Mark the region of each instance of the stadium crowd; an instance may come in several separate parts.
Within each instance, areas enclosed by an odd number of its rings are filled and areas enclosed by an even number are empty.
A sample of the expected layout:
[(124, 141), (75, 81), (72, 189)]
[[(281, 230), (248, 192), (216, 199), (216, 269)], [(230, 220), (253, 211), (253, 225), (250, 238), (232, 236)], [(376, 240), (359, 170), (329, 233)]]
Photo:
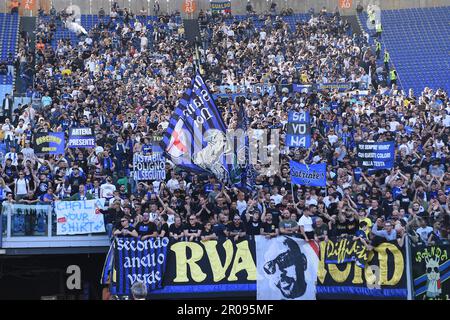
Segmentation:
[[(416, 242), (435, 243), (449, 240), (450, 190), (450, 102), (446, 92), (426, 88), (420, 93), (402, 91), (388, 79), (388, 70), (377, 59), (375, 49), (368, 44), (368, 36), (351, 35), (348, 24), (337, 15), (321, 11), (307, 21), (299, 22), (294, 32), (279, 15), (260, 16), (265, 25), (257, 31), (252, 18), (239, 21), (231, 17), (201, 13), (205, 28), (199, 41), (199, 61), (195, 60), (197, 53), (185, 38), (183, 27), (175, 22), (175, 16), (160, 16), (159, 21), (142, 24), (129, 12), (104, 17), (87, 35), (79, 34), (79, 43), (71, 44), (70, 40), (59, 40), (56, 49), (50, 46), (61, 18), (54, 12), (38, 22), (33, 98), (40, 98), (40, 103), (20, 106), (12, 115), (3, 115), (1, 137), (7, 152), (1, 165), (0, 197), (3, 202), (30, 204), (59, 201), (107, 198), (109, 207), (103, 211), (109, 235), (141, 237), (170, 237), (177, 241), (203, 241), (223, 237), (238, 239), (261, 234), (271, 238), (281, 234), (297, 235), (306, 239), (326, 240), (330, 237), (348, 236), (360, 239), (369, 247), (386, 240), (403, 240), (408, 233)], [(221, 96), (215, 100), (228, 128), (237, 128), (241, 109), (245, 109), (251, 129), (281, 129), (281, 170), (270, 175), (260, 174), (261, 166), (255, 164), (255, 183), (251, 190), (220, 182), (212, 175), (196, 175), (166, 162), (166, 181), (134, 181), (131, 172), (134, 153), (152, 153), (155, 138), (163, 135), (175, 106), (191, 83), (196, 63), (200, 64), (207, 84), (214, 95), (221, 85), (251, 85), (256, 83), (275, 85), (276, 92), (234, 99)], [(38, 132), (67, 132), (70, 127), (93, 127), (96, 137), (96, 149), (66, 149), (64, 155), (36, 155), (33, 149), (33, 135)], [(361, 170), (357, 167), (356, 144), (370, 141), (395, 141), (395, 166), (390, 170)], [(284, 136), (289, 110), (307, 110), (311, 113), (312, 147), (306, 150), (284, 146)], [(290, 159), (310, 163), (327, 162), (327, 189), (290, 185), (289, 163)], [(292, 93), (282, 88), (293, 83), (306, 85), (321, 83), (352, 83), (352, 91), (324, 90)]]

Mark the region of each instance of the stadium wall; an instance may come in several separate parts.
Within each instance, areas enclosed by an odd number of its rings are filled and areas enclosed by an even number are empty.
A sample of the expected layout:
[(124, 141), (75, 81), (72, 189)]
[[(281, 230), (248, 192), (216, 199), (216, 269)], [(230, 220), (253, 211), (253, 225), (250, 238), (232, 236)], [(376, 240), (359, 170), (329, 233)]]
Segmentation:
[[(305, 12), (312, 8), (317, 12), (324, 6), (330, 11), (334, 11), (338, 7), (347, 3), (351, 4), (349, 9), (340, 8), (341, 13), (345, 15), (354, 14), (357, 5), (360, 1), (365, 8), (370, 3), (378, 4), (383, 10), (410, 8), (420, 8), (442, 6), (449, 6), (449, 0), (251, 0), (254, 9), (258, 14), (267, 11), (271, 1), (276, 2), (279, 11), (286, 6), (292, 8), (296, 12)], [(71, 5), (79, 6), (81, 14), (96, 14), (102, 6), (108, 14), (110, 4), (110, 0), (35, 0), (36, 10), (40, 5), (44, 10), (49, 9), (53, 3), (57, 10), (61, 10)], [(144, 7), (149, 15), (153, 15), (153, 5), (156, 0), (118, 0), (119, 7), (131, 7), (133, 12), (139, 12)], [(161, 12), (173, 12), (177, 10), (182, 11), (182, 7), (185, 0), (159, 0)], [(245, 14), (246, 0), (231, 0), (232, 4), (232, 10), (234, 14)], [(201, 9), (208, 9), (210, 6), (210, 0), (195, 0), (197, 5), (197, 12)], [(9, 12), (9, 0), (0, 0), (0, 12)], [(22, 9), (21, 14), (29, 16), (32, 12)], [(213, 0), (216, 1), (225, 1), (223, 0)]]

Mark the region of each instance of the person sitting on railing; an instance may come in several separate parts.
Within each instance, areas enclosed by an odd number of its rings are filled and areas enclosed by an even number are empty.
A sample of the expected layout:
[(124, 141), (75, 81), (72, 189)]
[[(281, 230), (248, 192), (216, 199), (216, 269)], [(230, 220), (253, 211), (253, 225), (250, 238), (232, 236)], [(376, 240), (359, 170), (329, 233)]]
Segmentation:
[(119, 237), (132, 237), (137, 238), (139, 237), (138, 233), (134, 227), (130, 226), (129, 222), (129, 218), (124, 216), (120, 220), (120, 227), (117, 228), (114, 232), (114, 236)]

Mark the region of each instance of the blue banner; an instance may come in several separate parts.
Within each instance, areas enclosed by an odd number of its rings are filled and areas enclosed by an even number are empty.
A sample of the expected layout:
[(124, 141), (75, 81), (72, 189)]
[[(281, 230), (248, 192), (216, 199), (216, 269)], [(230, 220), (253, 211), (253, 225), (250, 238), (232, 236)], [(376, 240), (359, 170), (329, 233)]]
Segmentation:
[[(131, 286), (136, 282), (143, 282), (147, 287), (148, 292), (161, 288), (166, 268), (167, 254), (167, 248), (169, 245), (169, 238), (151, 238), (143, 241), (128, 237), (121, 237), (115, 239), (112, 245), (114, 249), (114, 259), (112, 263), (113, 267), (111, 271), (111, 293), (119, 295), (130, 295), (131, 291)], [(105, 273), (102, 278), (107, 278)]]
[(344, 91), (351, 90), (352, 86), (351, 83), (322, 83), (318, 84), (318, 89), (321, 90), (331, 90), (331, 91), (336, 89), (339, 91)]
[(212, 12), (216, 12), (220, 11), (231, 12), (231, 1), (227, 1), (221, 2), (219, 1), (215, 1), (210, 3), (210, 7)]
[(95, 148), (96, 144), (95, 143), (95, 135), (92, 129), (93, 128), (70, 128), (69, 131), (69, 136), (68, 147), (71, 148)]
[(288, 116), (288, 120), (286, 136), (286, 146), (290, 147), (309, 148), (311, 144), (311, 138), (310, 117), (309, 112), (304, 112), (290, 111)]
[(49, 132), (47, 133), (35, 133), (34, 149), (36, 154), (65, 154), (65, 137), (63, 132)]
[(366, 168), (381, 169), (390, 169), (394, 167), (395, 144), (392, 140), (391, 142), (380, 142), (376, 143), (372, 142), (360, 143), (357, 146), (357, 154), (359, 165)]
[(302, 164), (291, 160), (290, 162), (290, 166), (291, 182), (298, 185), (302, 185), (314, 187), (326, 187), (326, 163), (315, 164), (311, 165)]
[(185, 92), (182, 98), (169, 121), (169, 125), (163, 139), (163, 143), (166, 153), (176, 165), (187, 170), (214, 174), (221, 181), (229, 181), (229, 168), (227, 164), (225, 152), (226, 142), (226, 127), (210, 93), (201, 75), (198, 73), (192, 81), (192, 87)]
[(311, 85), (304, 85), (296, 84), (292, 84), (292, 91), (295, 93), (299, 92), (302, 93), (308, 93), (312, 92), (313, 88)]
[(133, 154), (133, 165), (134, 179), (135, 181), (146, 180), (156, 180), (160, 181), (165, 180), (166, 176), (165, 165), (165, 159), (162, 153), (158, 152), (154, 152), (146, 155), (139, 153)]

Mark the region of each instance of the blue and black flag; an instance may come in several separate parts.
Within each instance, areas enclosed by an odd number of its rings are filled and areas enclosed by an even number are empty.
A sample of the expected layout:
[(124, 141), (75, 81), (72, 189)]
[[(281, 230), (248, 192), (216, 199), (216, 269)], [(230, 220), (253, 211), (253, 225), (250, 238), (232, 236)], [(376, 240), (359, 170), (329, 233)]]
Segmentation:
[(182, 98), (169, 121), (168, 128), (163, 140), (166, 153), (177, 166), (192, 171), (210, 173), (214, 174), (218, 179), (225, 182), (229, 180), (229, 167), (226, 162), (226, 127), (219, 111), (201, 75), (198, 73), (192, 81), (192, 86), (184, 93)]
[(129, 237), (116, 238), (114, 242), (114, 255), (111, 282), (111, 293), (119, 295), (130, 295), (132, 285), (136, 282), (142, 282), (146, 284), (148, 292), (162, 288), (162, 281), (166, 269), (167, 249), (169, 242), (169, 238), (152, 238), (143, 241)]
[(103, 268), (100, 283), (103, 285), (110, 283), (110, 277), (113, 265), (114, 251), (114, 243), (112, 243), (108, 252)]
[(239, 110), (239, 120), (237, 128), (242, 130), (245, 134), (239, 138), (243, 140), (236, 144), (237, 148), (242, 148), (242, 150), (236, 150), (235, 153), (245, 156), (245, 162), (239, 166), (239, 170), (235, 170), (232, 172), (238, 172), (240, 176), (234, 177), (234, 184), (239, 188), (245, 188), (249, 190), (252, 190), (255, 184), (255, 179), (256, 173), (251, 162), (250, 156), (249, 135), (248, 137), (249, 120), (247, 114), (243, 105), (241, 103)]

